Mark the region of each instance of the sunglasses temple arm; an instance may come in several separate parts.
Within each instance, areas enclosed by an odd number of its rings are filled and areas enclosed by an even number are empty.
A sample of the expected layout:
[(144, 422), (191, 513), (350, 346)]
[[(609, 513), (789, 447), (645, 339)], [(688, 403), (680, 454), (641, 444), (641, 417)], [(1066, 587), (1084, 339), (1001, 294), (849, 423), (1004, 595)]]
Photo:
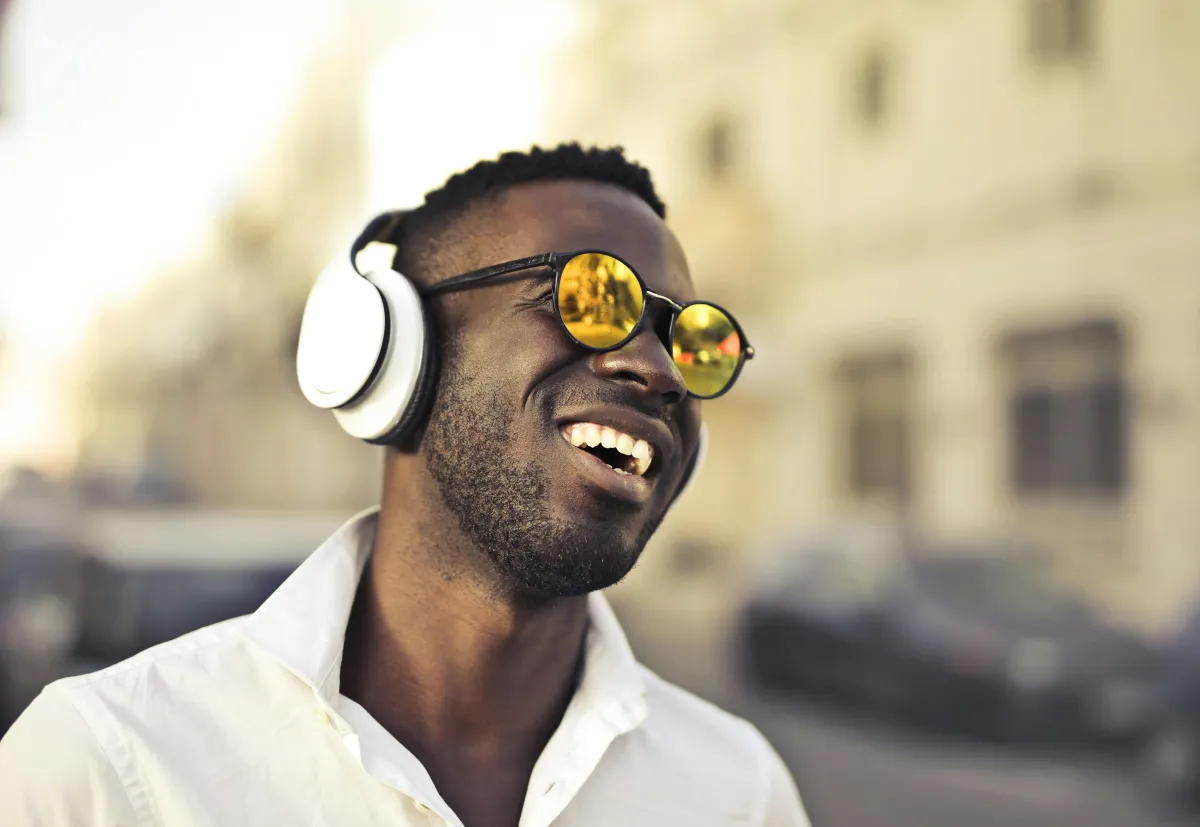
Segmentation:
[(554, 254), (543, 254), (511, 261), (458, 275), (437, 284), (420, 289), (421, 295), (429, 296), (460, 289), (491, 278), (541, 266), (547, 266), (553, 264)]

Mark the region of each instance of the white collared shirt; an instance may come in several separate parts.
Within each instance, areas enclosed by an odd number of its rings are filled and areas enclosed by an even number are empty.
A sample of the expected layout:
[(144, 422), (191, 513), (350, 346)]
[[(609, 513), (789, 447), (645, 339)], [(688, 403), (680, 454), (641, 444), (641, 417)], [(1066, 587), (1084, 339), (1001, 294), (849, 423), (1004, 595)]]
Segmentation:
[[(59, 681), (46, 688), (0, 743), (0, 826), (9, 827), (57, 826), (136, 827), (464, 826), (442, 799), (422, 764), (363, 708), (338, 692), (344, 635), (359, 579), (373, 546), (377, 515), (374, 509), (353, 519), (316, 550), (255, 614), (202, 629), (93, 674)], [(582, 680), (561, 722), (533, 769), (518, 827), (766, 825), (804, 827), (809, 823), (786, 768), (756, 728), (659, 679), (635, 661), (621, 628), (603, 596), (590, 596), (590, 625)]]

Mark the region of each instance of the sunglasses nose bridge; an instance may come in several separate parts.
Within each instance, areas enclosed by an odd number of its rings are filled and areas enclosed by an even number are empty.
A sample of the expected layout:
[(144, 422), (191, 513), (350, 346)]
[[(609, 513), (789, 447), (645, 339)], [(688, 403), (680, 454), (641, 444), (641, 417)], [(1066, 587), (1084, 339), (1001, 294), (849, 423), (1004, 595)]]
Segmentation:
[(646, 299), (641, 312), (639, 330), (650, 329), (658, 339), (669, 356), (672, 352), (672, 332), (681, 307), (668, 298), (646, 291)]

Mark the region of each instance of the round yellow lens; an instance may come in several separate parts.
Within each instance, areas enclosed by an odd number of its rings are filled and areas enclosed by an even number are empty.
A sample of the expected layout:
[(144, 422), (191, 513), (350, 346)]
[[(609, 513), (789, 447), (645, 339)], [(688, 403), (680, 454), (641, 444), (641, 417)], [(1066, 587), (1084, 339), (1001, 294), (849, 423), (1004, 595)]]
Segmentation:
[(602, 349), (612, 348), (624, 342), (633, 332), (641, 316), (644, 305), (644, 295), (639, 281), (631, 269), (621, 261), (607, 254), (590, 252), (577, 255), (566, 264), (558, 286), (558, 311), (569, 333), (581, 344)]
[(675, 323), (672, 345), (672, 354), (690, 392), (699, 397), (706, 398), (718, 395), (728, 388), (736, 374), (742, 359), (743, 343), (735, 325), (728, 315), (712, 305), (699, 303), (689, 305), (681, 311)]

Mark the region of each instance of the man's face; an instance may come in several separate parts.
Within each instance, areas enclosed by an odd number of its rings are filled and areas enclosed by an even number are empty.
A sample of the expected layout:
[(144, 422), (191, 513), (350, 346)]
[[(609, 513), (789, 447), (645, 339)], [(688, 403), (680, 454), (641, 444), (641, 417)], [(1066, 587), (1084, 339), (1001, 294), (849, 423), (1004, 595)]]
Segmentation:
[[(629, 572), (671, 502), (697, 445), (700, 420), (698, 401), (688, 397), (683, 381), (655, 329), (664, 327), (666, 305), (650, 299), (646, 321), (632, 340), (616, 352), (593, 353), (570, 341), (555, 314), (550, 271), (543, 267), (440, 298), (452, 330), (442, 330), (443, 360), (438, 389), (421, 451), (442, 498), (470, 540), (487, 555), (508, 590), (528, 596), (579, 595), (614, 584)], [(636, 196), (612, 185), (578, 181), (532, 183), (513, 187), (479, 219), (481, 236), (463, 270), (543, 253), (595, 248), (619, 255), (640, 274), (649, 290), (683, 302), (694, 298), (690, 276), (681, 247), (663, 222)], [(576, 423), (592, 423), (649, 443), (654, 456), (641, 477), (620, 474), (592, 452), (573, 446), (566, 437)]]

